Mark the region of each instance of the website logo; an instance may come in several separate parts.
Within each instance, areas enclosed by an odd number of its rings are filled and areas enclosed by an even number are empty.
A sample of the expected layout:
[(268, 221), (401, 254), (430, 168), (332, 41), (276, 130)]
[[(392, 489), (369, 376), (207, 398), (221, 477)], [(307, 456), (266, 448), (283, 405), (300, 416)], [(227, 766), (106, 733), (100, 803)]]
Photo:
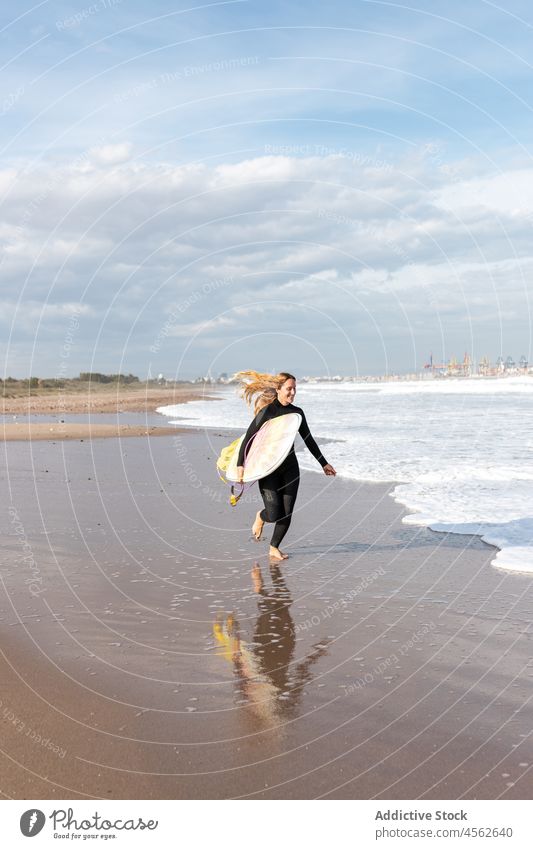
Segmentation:
[(46, 818), (43, 812), (37, 809), (30, 809), (23, 813), (20, 819), (20, 828), (23, 835), (27, 837), (32, 837), (38, 834), (44, 826)]

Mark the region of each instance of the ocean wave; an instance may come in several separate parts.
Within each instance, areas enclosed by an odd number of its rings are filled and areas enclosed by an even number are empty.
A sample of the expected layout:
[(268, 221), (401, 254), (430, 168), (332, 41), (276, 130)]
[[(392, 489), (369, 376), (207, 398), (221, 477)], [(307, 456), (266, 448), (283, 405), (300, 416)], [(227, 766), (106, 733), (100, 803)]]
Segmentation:
[[(533, 430), (533, 378), (473, 379), (372, 384), (300, 384), (296, 403), (304, 408), (313, 435), (320, 440), (333, 440), (322, 449), (340, 475), (355, 480), (398, 483), (391, 495), (411, 512), (402, 519), (407, 524), (423, 524), (437, 531), (479, 535), (486, 542), (500, 549), (492, 562), (497, 567), (533, 573)], [(159, 408), (160, 412), (184, 426), (246, 429), (252, 416), (250, 411), (231, 387), (216, 401), (197, 401), (182, 405)], [(315, 460), (296, 443), (302, 468), (320, 473)]]

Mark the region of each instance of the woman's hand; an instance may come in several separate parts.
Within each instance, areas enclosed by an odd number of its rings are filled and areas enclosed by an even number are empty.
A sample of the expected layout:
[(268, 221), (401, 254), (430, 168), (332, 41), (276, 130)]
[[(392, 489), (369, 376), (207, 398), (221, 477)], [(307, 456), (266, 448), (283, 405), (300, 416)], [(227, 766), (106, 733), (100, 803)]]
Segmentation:
[(329, 476), (334, 476), (336, 475), (336, 471), (328, 462), (323, 468), (324, 473)]
[(242, 466), (238, 466), (237, 469), (237, 480), (238, 484), (243, 482), (244, 471), (244, 467)]

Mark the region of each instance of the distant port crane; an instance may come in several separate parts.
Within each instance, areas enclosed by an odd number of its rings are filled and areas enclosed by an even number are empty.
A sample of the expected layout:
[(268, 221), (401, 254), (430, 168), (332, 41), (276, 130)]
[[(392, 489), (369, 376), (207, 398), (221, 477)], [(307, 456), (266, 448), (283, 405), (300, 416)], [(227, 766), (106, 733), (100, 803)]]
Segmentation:
[(470, 373), (472, 368), (472, 361), (467, 351), (465, 352), (463, 360), (460, 364), (453, 355), (447, 364), (438, 363), (434, 363), (432, 352), (430, 355), (429, 362), (424, 365), (424, 369), (430, 369), (434, 372), (444, 372), (448, 374), (460, 374), (465, 375)]
[[(511, 354), (505, 358), (501, 355), (497, 357), (494, 367), (489, 359), (486, 355), (480, 359), (478, 364), (477, 373), (483, 375), (517, 371), (528, 372), (529, 364), (527, 357), (523, 354), (517, 364)], [(431, 352), (428, 363), (424, 364), (424, 369), (430, 369), (432, 373), (443, 374), (450, 376), (458, 375), (463, 376), (467, 376), (473, 374), (475, 370), (473, 361), (468, 352), (465, 352), (462, 362), (458, 361), (455, 356), (452, 356), (447, 363), (435, 363)]]

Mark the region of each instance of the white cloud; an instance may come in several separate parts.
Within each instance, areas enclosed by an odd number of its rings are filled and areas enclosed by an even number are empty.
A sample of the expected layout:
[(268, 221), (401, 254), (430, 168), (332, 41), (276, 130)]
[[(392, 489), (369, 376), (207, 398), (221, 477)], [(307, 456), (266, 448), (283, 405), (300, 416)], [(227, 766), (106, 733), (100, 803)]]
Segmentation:
[(499, 214), (504, 213), (519, 217), (526, 215), (533, 215), (533, 168), (526, 169), (522, 168), (471, 180), (465, 180), (442, 189), (436, 194), (435, 199), (436, 204), (446, 209), (465, 210), (479, 209), (495, 211)]
[(118, 143), (93, 147), (88, 151), (89, 160), (96, 165), (116, 165), (127, 161), (131, 155), (132, 145), (129, 143)]
[(235, 319), (227, 316), (218, 316), (206, 320), (187, 324), (182, 322), (170, 325), (167, 335), (171, 337), (178, 337), (189, 338), (198, 335), (204, 334), (209, 335), (214, 331), (223, 328), (234, 327), (237, 323)]
[[(43, 300), (50, 301), (38, 331), (44, 333), (59, 319), (67, 320), (69, 305), (83, 302), (85, 310), (78, 335), (88, 357), (98, 337), (98, 350), (124, 355), (129, 369), (142, 371), (143, 358), (164, 324), (170, 303), (186, 305), (157, 348), (171, 359), (197, 333), (215, 349), (245, 334), (261, 334), (271, 321), (280, 332), (306, 334), (316, 340), (329, 320), (360, 338), (371, 317), (390, 344), (397, 343), (399, 328), (419, 327), (421, 335), (436, 333), (443, 316), (465, 346), (470, 327), (487, 338), (499, 335), (499, 322), (528, 314), (528, 283), (533, 262), (529, 215), (501, 202), (507, 186), (533, 186), (533, 170), (443, 185), (443, 174), (425, 159), (389, 162), (385, 171), (353, 158), (266, 156), (231, 164), (182, 166), (127, 162), (128, 145), (102, 149), (85, 171), (75, 163), (0, 173), (5, 191), (1, 240), (5, 284), (23, 290), (29, 317)], [(33, 344), (31, 322), (16, 319), (15, 338)], [(476, 209), (466, 209), (464, 200), (475, 193)]]

